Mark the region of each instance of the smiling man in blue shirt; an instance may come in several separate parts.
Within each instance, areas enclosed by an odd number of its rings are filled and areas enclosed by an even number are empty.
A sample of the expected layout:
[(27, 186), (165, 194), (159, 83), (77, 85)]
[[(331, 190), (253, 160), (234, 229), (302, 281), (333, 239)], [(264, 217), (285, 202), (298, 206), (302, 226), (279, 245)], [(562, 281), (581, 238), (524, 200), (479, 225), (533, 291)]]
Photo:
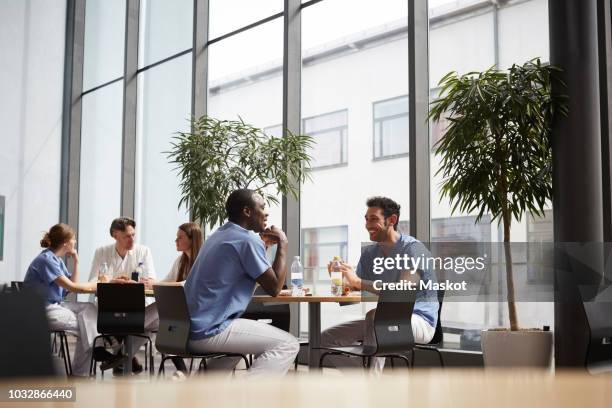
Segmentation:
[[(429, 256), (429, 252), (423, 244), (411, 236), (402, 234), (397, 231), (401, 207), (394, 201), (386, 197), (372, 197), (366, 203), (365, 226), (370, 238), (375, 244), (366, 247), (363, 251), (356, 269), (345, 263), (340, 266), (344, 277), (352, 289), (376, 293), (373, 281), (396, 282), (403, 278), (407, 271), (396, 268), (387, 269), (381, 274), (374, 273), (374, 258), (390, 259), (405, 255), (416, 258)], [(368, 312), (365, 319), (347, 322), (329, 328), (322, 333), (321, 344), (325, 347), (348, 346), (353, 345), (360, 341), (365, 345), (375, 346), (376, 342), (373, 327), (374, 309)], [(429, 343), (433, 337), (437, 323), (439, 306), (436, 290), (418, 290), (411, 321), (412, 329), (415, 342), (423, 344)], [(349, 358), (342, 356), (330, 356), (329, 361), (338, 366), (361, 367), (361, 359)], [(433, 270), (425, 268), (419, 269), (417, 278), (426, 281), (437, 281)], [(374, 358), (371, 366), (374, 373), (380, 373), (384, 366), (385, 358)]]
[[(282, 230), (274, 226), (266, 228), (267, 214), (263, 198), (252, 190), (241, 189), (230, 193), (226, 203), (228, 221), (208, 238), (199, 253), (185, 284), (185, 292), (191, 318), (190, 349), (194, 352), (227, 352), (256, 355), (249, 371), (249, 375), (270, 374), (285, 374), (299, 352), (299, 343), (291, 334), (264, 323), (240, 318), (250, 302), (257, 282), (271, 296), (278, 295), (285, 281), (286, 267), (287, 238)], [(208, 367), (232, 369), (238, 360), (234, 358), (214, 359)], [(266, 244), (278, 246), (273, 264), (266, 259)]]

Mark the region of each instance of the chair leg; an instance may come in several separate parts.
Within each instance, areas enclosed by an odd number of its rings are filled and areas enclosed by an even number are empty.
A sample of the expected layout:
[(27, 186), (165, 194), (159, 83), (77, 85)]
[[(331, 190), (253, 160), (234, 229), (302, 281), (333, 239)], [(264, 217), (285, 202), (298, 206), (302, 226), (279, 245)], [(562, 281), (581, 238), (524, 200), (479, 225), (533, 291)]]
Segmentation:
[(144, 365), (144, 370), (146, 371), (148, 368), (148, 343), (145, 343), (144, 346), (144, 354), (145, 358)]
[(245, 355), (241, 355), (241, 357), (244, 361), (246, 366), (246, 370), (249, 370), (251, 365), (250, 363), (249, 365), (249, 361)]
[(193, 373), (192, 372), (194, 360), (194, 358), (191, 358), (189, 370), (189, 374)]
[(319, 361), (319, 368), (321, 369), (323, 367), (323, 363), (324, 359), (327, 355), (332, 354), (329, 352), (325, 352), (321, 354)]
[(63, 359), (65, 368), (66, 376), (69, 377), (70, 375), (70, 371), (68, 366), (67, 353), (66, 355), (65, 345), (63, 337), (63, 333), (59, 333), (60, 337), (60, 346), (59, 353)]
[(392, 369), (394, 369), (394, 357), (392, 356), (389, 357), (390, 361), (390, 364)]
[(159, 379), (162, 373), (166, 374), (165, 373), (165, 362), (169, 357), (163, 354), (162, 353), (162, 358), (160, 364), (157, 378)]
[(71, 363), (71, 359), (69, 347), (68, 343), (67, 336), (64, 332), (62, 335), (65, 345), (66, 359), (69, 371), (69, 375), (72, 376), (73, 372)]
[(411, 368), (410, 359), (404, 355), (401, 355), (399, 354), (393, 357), (397, 357), (401, 359), (406, 363), (406, 367), (409, 368)]
[(414, 350), (411, 350), (411, 365), (414, 369), (415, 365), (415, 358), (416, 350), (412, 349)]
[(440, 363), (441, 368), (442, 368), (446, 367), (444, 365), (442, 353), (441, 354), (440, 350), (436, 349), (435, 350), (438, 355)]
[[(148, 341), (148, 346), (149, 355), (148, 353), (149, 362), (148, 366), (150, 375), (152, 378), (154, 375), (154, 369), (153, 350), (153, 346), (152, 341), (149, 336)], [(145, 368), (146, 370), (147, 363), (146, 359), (147, 355), (147, 346), (146, 348), (147, 343), (145, 343)]]

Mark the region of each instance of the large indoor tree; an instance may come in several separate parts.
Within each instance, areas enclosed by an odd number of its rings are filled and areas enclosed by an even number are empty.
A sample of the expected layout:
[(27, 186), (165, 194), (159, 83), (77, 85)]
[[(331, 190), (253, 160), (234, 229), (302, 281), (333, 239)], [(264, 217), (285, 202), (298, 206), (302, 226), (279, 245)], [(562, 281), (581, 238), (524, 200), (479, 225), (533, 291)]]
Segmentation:
[(453, 212), (477, 213), (476, 223), (488, 212), (493, 219), (503, 224), (503, 234), (510, 330), (520, 330), (516, 310), (511, 248), (510, 243), (512, 219), (520, 220), (526, 211), (537, 216), (543, 215), (546, 204), (552, 199), (552, 117), (557, 114), (567, 115), (567, 96), (552, 94), (552, 83), (559, 80), (559, 68), (542, 64), (539, 59), (533, 59), (522, 65), (514, 65), (508, 70), (489, 69), (482, 72), (471, 72), (461, 76), (452, 71), (440, 80), (440, 97), (431, 103), (429, 118), (434, 120), (447, 119), (448, 123), (445, 134), (434, 146), (435, 154), (441, 158), (441, 165), (437, 174), (442, 174), (441, 199), (448, 197)]

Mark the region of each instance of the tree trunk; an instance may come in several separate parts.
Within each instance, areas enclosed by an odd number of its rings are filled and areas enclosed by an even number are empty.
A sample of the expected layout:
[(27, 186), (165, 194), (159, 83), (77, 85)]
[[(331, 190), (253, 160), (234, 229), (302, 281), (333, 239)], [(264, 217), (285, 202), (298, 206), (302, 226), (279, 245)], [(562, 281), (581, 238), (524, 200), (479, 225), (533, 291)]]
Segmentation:
[(513, 265), (510, 240), (511, 219), (511, 215), (508, 209), (502, 209), (502, 215), (504, 231), (504, 245), (507, 286), (507, 294), (508, 298), (507, 300), (509, 315), (510, 327), (511, 331), (518, 331), (519, 329), (515, 300), (513, 272)]

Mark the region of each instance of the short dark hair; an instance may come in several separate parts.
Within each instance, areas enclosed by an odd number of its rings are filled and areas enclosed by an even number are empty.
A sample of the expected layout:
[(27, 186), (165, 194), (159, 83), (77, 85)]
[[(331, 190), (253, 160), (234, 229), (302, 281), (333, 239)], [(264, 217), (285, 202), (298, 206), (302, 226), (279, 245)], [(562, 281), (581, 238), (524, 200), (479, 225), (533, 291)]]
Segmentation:
[(239, 221), (242, 216), (242, 211), (245, 207), (254, 208), (253, 196), (256, 192), (250, 189), (239, 189), (234, 191), (228, 196), (225, 207), (227, 216), (230, 221), (234, 222)]
[(380, 196), (372, 197), (366, 200), (366, 204), (368, 208), (375, 207), (379, 208), (382, 210), (385, 220), (393, 214), (397, 215), (397, 221), (394, 226), (394, 230), (397, 230), (399, 222), (400, 212), (400, 205), (393, 200), (389, 198)]
[(136, 224), (134, 220), (128, 217), (120, 217), (113, 220), (110, 227), (110, 233), (111, 237), (113, 235), (113, 231), (120, 231), (124, 232), (128, 226), (132, 226), (134, 229), (136, 226)]

